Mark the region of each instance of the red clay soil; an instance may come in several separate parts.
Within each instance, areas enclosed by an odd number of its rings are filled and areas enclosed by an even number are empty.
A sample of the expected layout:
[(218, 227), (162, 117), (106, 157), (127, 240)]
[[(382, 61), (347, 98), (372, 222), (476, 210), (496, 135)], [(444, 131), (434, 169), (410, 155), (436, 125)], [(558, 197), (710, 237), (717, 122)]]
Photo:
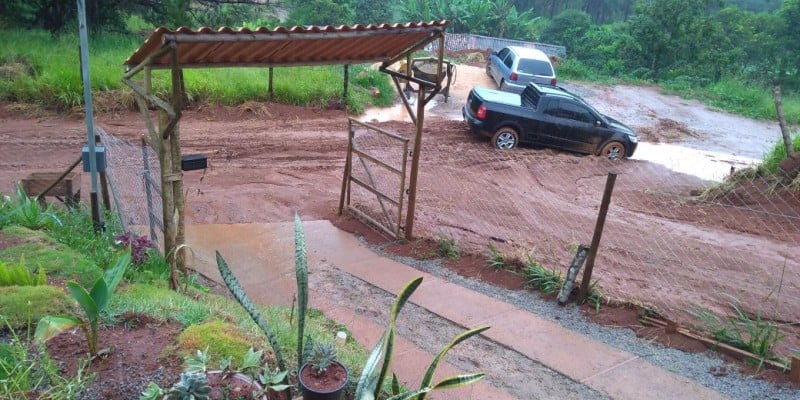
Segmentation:
[[(149, 382), (153, 382), (164, 388), (168, 388), (177, 381), (183, 368), (183, 360), (170, 350), (181, 328), (180, 324), (174, 322), (164, 323), (145, 316), (129, 314), (123, 316), (114, 327), (102, 328), (98, 335), (98, 351), (105, 350), (105, 354), (95, 359), (81, 370), (84, 377), (94, 374), (95, 376), (81, 398), (88, 399), (137, 399)], [(64, 377), (75, 377), (81, 364), (88, 359), (88, 349), (85, 337), (79, 329), (62, 333), (47, 342), (47, 352), (56, 361)]]
[[(737, 206), (758, 200), (739, 186), (731, 197), (700, 201), (693, 195), (707, 186), (698, 178), (673, 172), (655, 163), (629, 159), (612, 165), (619, 176), (602, 244), (596, 275), (605, 291), (667, 312), (670, 318), (687, 323), (693, 322), (684, 311), (700, 304), (714, 311), (728, 312), (730, 299), (719, 294), (733, 294), (754, 316), (760, 304), (768, 304), (786, 328), (783, 350), (800, 348), (800, 306), (800, 276), (797, 272), (796, 244), (800, 242), (800, 226), (779, 215), (795, 215), (800, 208), (800, 197), (794, 192), (780, 193), (767, 212), (754, 212)], [(570, 245), (589, 242), (605, 177), (611, 168), (607, 160), (546, 149), (521, 148), (511, 152), (497, 152), (485, 142), (469, 135), (462, 122), (426, 117), (415, 229), (415, 235), (433, 241), (441, 234), (451, 235), (468, 252), (480, 254), (490, 237), (498, 238), (498, 248), (503, 252), (535, 251), (545, 265), (568, 265)], [(208, 157), (209, 169), (184, 173), (187, 224), (268, 222), (288, 222), (296, 211), (306, 220), (325, 219), (336, 221), (347, 143), (347, 116), (344, 111), (289, 106), (271, 103), (250, 103), (237, 107), (192, 106), (184, 112), (180, 127), (183, 154), (202, 153)], [(62, 171), (76, 159), (87, 135), (82, 115), (59, 115), (30, 106), (0, 102), (0, 193), (13, 193), (16, 182), (32, 172)], [(127, 161), (130, 165), (140, 164), (141, 154), (135, 151), (145, 127), (138, 112), (97, 112), (96, 125), (135, 145)], [(479, 267), (479, 256), (471, 256), (466, 264), (447, 265), (468, 276), (477, 276), (492, 283), (519, 288), (520, 282)], [(375, 125), (407, 136), (414, 130), (410, 122), (388, 121)], [(143, 196), (123, 183), (117, 187), (122, 201), (141, 205)], [(769, 297), (780, 280), (780, 265), (787, 265), (778, 300)], [(652, 142), (661, 134), (654, 124), (645, 136)], [(90, 185), (87, 174), (82, 181), (85, 202)], [(463, 100), (452, 97), (448, 106), (457, 109)], [(407, 249), (398, 252), (431, 252), (431, 248)]]

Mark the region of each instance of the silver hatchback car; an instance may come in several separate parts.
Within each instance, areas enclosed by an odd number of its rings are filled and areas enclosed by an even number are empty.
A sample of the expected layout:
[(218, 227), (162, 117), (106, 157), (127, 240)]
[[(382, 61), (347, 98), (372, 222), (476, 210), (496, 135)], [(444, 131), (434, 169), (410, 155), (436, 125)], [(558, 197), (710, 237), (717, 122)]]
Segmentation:
[(508, 46), (490, 55), (486, 68), (486, 72), (496, 83), (500, 90), (520, 93), (530, 81), (540, 85), (548, 85), (555, 86), (557, 81), (554, 69), (548, 56), (540, 50), (516, 46)]

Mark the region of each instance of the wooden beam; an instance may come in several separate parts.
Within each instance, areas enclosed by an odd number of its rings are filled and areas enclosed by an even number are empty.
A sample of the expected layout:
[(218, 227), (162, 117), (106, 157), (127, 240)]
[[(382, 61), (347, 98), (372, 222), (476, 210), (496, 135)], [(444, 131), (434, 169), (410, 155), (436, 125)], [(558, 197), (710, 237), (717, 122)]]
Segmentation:
[(162, 47), (162, 48), (148, 56), (140, 63), (129, 70), (123, 75), (123, 79), (129, 79), (137, 73), (143, 69), (150, 66), (155, 60), (163, 56), (174, 48), (174, 44), (170, 44)]
[(143, 87), (136, 83), (128, 79), (121, 80), (128, 86), (137, 94), (141, 96), (146, 100), (151, 103), (165, 111), (170, 118), (174, 118), (176, 113), (172, 106), (170, 104), (154, 95), (147, 92)]

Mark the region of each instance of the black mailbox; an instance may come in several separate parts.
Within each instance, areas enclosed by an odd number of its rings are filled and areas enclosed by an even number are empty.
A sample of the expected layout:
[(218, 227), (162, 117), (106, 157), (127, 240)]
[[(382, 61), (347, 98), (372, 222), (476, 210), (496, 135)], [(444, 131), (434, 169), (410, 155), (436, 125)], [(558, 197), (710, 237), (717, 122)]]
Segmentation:
[(190, 154), (188, 155), (183, 155), (181, 159), (181, 167), (182, 171), (187, 171), (205, 169), (207, 168), (207, 159), (204, 155), (200, 154)]

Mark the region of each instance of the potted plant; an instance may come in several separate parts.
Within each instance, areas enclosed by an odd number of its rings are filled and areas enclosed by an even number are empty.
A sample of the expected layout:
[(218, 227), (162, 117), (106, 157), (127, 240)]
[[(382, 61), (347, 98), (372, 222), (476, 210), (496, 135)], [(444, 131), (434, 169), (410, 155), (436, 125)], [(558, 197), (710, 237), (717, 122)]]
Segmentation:
[(347, 368), (336, 360), (336, 350), (332, 343), (315, 343), (310, 353), (307, 361), (301, 368), (298, 374), (298, 378), (304, 400), (340, 400), (348, 380), (348, 373)]

